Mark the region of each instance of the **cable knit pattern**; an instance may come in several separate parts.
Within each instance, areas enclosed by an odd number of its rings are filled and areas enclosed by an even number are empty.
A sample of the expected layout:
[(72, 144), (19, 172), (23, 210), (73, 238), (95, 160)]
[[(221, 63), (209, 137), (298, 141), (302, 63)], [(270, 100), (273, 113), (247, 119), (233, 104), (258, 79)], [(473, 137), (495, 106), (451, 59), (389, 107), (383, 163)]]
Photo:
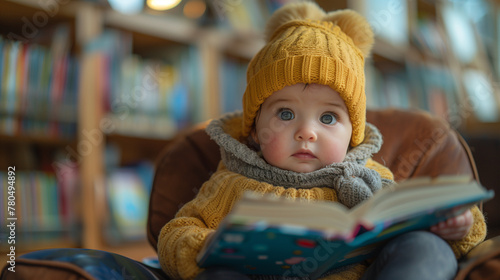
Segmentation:
[(210, 123), (206, 130), (209, 135), (221, 148), (222, 159), (229, 171), (241, 174), (247, 177), (273, 184), (288, 187), (310, 188), (315, 187), (334, 187), (339, 197), (339, 201), (350, 208), (369, 198), (379, 189), (393, 183), (391, 180), (381, 180), (381, 176), (375, 171), (364, 166), (374, 153), (378, 152), (382, 144), (382, 136), (376, 127), (367, 123), (365, 131), (365, 141), (350, 150), (343, 163), (335, 163), (324, 168), (308, 173), (302, 173), (281, 169), (271, 165), (250, 148), (231, 136), (228, 132), (237, 133), (237, 128), (234, 128), (242, 117), (241, 113), (230, 113)]

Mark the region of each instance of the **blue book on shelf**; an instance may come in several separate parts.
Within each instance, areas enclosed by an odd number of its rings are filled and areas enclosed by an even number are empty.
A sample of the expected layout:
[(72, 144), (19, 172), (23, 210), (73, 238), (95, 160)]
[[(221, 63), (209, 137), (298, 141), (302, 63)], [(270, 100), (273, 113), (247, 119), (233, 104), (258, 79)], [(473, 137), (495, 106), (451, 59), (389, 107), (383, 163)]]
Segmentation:
[(147, 187), (144, 185), (152, 180), (152, 166), (146, 164), (142, 164), (137, 167), (124, 167), (113, 170), (109, 175), (106, 183), (109, 206), (111, 215), (112, 223), (108, 229), (111, 234), (112, 241), (121, 240), (136, 240), (144, 238), (144, 230), (147, 220), (148, 198)]
[(329, 271), (350, 264), (357, 263), (374, 255), (384, 242), (391, 238), (406, 232), (428, 228), (433, 225), (464, 212), (475, 204), (494, 197), (493, 191), (485, 189), (476, 182), (461, 176), (411, 179), (391, 188), (384, 189), (354, 208), (349, 209), (339, 203), (322, 201), (311, 202), (264, 196), (250, 193), (237, 202), (233, 210), (223, 221), (211, 241), (207, 242), (197, 258), (198, 264), (202, 267), (223, 266), (240, 271), (246, 274), (258, 274), (317, 278)]
[[(4, 74), (3, 74), (6, 63), (5, 58), (7, 50), (6, 46), (5, 48), (6, 42), (0, 35), (0, 102), (2, 99), (2, 93), (3, 85), (7, 82), (5, 81), (4, 80)], [(3, 112), (3, 108), (0, 108), (0, 112)]]

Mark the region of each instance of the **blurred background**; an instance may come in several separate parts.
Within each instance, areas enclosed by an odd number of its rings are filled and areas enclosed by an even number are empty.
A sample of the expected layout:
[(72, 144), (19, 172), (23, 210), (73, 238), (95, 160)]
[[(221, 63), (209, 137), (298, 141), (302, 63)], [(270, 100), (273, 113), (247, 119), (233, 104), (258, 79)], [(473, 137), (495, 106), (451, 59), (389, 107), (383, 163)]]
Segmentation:
[[(0, 0), (0, 179), (2, 183), (0, 218), (0, 249), (6, 251), (8, 204), (8, 168), (15, 167), (15, 215), (18, 219), (17, 235), (18, 253), (52, 247), (82, 247), (113, 251), (137, 259), (154, 254), (145, 237), (146, 216), (155, 158), (177, 134), (201, 122), (241, 108), (241, 100), (246, 84), (246, 68), (249, 61), (264, 43), (262, 33), (266, 20), (272, 12), (291, 0), (43, 0)], [(368, 109), (393, 107), (427, 111), (448, 121), (468, 142), (476, 159), (482, 183), (489, 188), (498, 188), (500, 145), (500, 1), (474, 0), (335, 0), (316, 0), (326, 10), (351, 8), (366, 16), (377, 36), (373, 54), (366, 63)]]

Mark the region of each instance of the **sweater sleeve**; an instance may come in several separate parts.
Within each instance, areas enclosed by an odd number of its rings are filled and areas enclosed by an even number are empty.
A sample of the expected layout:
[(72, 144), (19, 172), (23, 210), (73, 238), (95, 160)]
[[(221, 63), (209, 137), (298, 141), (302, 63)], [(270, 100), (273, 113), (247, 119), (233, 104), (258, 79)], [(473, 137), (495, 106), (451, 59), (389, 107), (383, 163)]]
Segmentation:
[(193, 279), (201, 270), (196, 263), (196, 256), (201, 249), (207, 236), (211, 229), (207, 228), (203, 221), (197, 218), (191, 217), (181, 217), (172, 220), (164, 226), (160, 234), (158, 244), (158, 256), (162, 269), (173, 279)]
[(452, 241), (448, 241), (457, 259), (461, 258), (469, 252), (473, 248), (485, 239), (487, 231), (484, 216), (483, 214), (477, 206), (474, 206), (471, 210), (474, 219), (473, 224), (469, 232), (465, 237), (460, 240)]
[(158, 256), (162, 269), (173, 279), (192, 279), (203, 270), (197, 266), (196, 257), (201, 250), (209, 233), (214, 232), (221, 220), (230, 210), (233, 204), (223, 203), (224, 192), (217, 190), (217, 186), (214, 182), (219, 172), (216, 172), (212, 178), (204, 184), (195, 198), (181, 208), (174, 218), (163, 227), (160, 233), (158, 241)]

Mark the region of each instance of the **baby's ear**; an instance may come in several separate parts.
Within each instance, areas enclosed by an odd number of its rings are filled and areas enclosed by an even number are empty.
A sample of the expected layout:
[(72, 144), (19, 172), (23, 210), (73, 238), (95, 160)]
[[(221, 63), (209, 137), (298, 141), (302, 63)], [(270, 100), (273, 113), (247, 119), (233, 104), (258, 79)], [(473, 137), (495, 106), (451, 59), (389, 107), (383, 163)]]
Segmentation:
[(356, 12), (351, 10), (339, 10), (337, 11), (330, 12), (322, 19), (325, 21), (330, 21), (339, 26), (342, 31), (351, 38), (354, 44), (359, 48), (362, 53), (364, 57), (369, 57), (372, 47), (374, 43), (374, 35), (370, 25), (366, 19), (363, 16)]
[(252, 139), (255, 143), (256, 144), (260, 145), (260, 143), (257, 135), (255, 126), (254, 126), (251, 131), (250, 134), (250, 135)]
[(257, 135), (255, 128), (254, 126), (248, 136), (244, 139), (244, 143), (246, 143), (249, 148), (254, 151), (258, 152), (261, 150)]

